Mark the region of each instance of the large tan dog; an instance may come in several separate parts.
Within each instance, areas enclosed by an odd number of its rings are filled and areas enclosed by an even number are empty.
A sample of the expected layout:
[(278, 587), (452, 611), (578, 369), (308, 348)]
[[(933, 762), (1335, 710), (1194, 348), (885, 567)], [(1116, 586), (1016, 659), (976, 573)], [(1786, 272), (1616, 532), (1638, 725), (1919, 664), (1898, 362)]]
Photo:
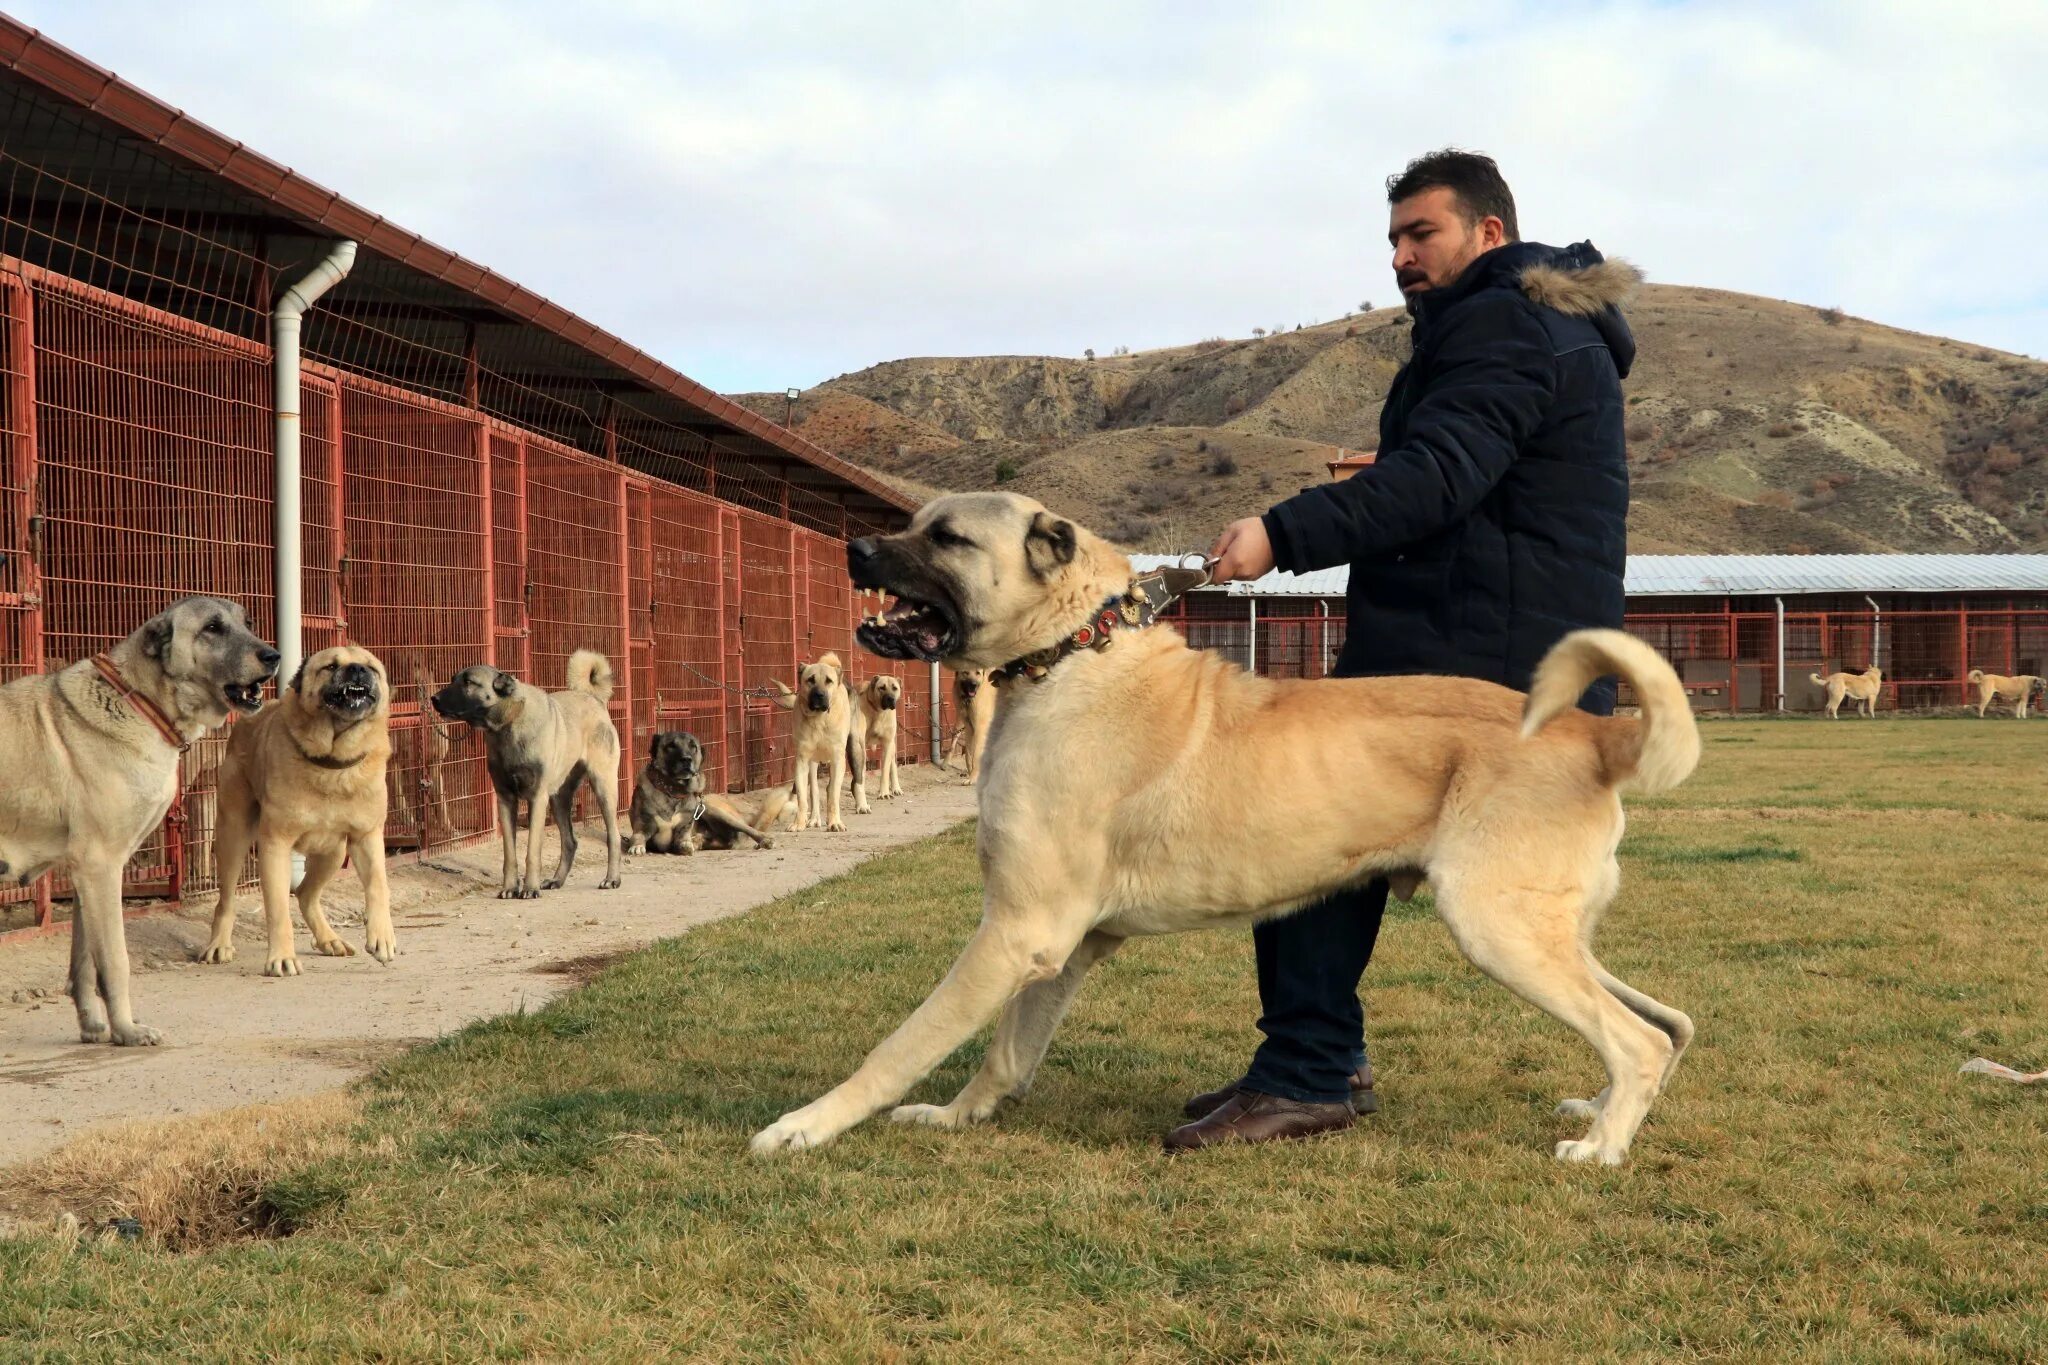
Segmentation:
[[(576, 650), (567, 662), (565, 691), (550, 693), (485, 664), (464, 668), (430, 700), (436, 713), (468, 724), (484, 736), (488, 769), (497, 795), (502, 854), (501, 899), (530, 899), (563, 885), (573, 866), (579, 842), (573, 813), (579, 787), (586, 779), (603, 819), (607, 843), (607, 868), (599, 889), (617, 888), (621, 878), (621, 839), (616, 805), (621, 752), (617, 731), (606, 709), (613, 687), (613, 670), (603, 655), (591, 650)], [(542, 840), (550, 809), (560, 838), (560, 857), (553, 877), (540, 881)], [(528, 802), (527, 845), (522, 874), (515, 857), (519, 802)]]
[(122, 868), (163, 819), (178, 790), (182, 750), (236, 713), (259, 710), (262, 684), (276, 671), (279, 654), (250, 631), (242, 607), (215, 597), (190, 597), (161, 612), (103, 655), (0, 687), (0, 754), (7, 772), (0, 784), (0, 877), (25, 885), (46, 872), (66, 868), (75, 889), (70, 980), (82, 1041), (155, 1045), (161, 1034), (132, 1018), (121, 892)]
[(273, 707), (234, 727), (219, 771), (214, 860), (221, 884), (210, 937), (200, 961), (221, 964), (234, 959), (235, 885), (253, 844), (256, 852), (267, 940), (264, 976), (300, 975), (289, 917), (293, 852), (305, 855), (305, 869), (296, 897), (317, 951), (330, 956), (352, 956), (354, 951), (331, 927), (320, 901), (346, 856), (351, 857), (365, 897), (365, 952), (385, 964), (397, 955), (385, 862), (386, 772), (391, 753), (388, 723), (390, 692), (384, 665), (366, 648), (343, 646), (320, 651), (306, 660)]
[(956, 754), (963, 755), (966, 775), (970, 782), (977, 778), (997, 703), (997, 692), (985, 669), (963, 669), (954, 674), (954, 688), (958, 723), (946, 756), (949, 763)]
[[(898, 604), (858, 631), (863, 647), (883, 656), (942, 660), (959, 669), (1017, 665), (1030, 671), (1007, 679), (980, 778), (979, 854), (985, 884), (982, 922), (944, 981), (845, 1083), (756, 1135), (758, 1154), (817, 1146), (891, 1103), (1001, 1011), (983, 1066), (951, 1104), (898, 1108), (896, 1119), (953, 1128), (985, 1120), (1026, 1088), (1085, 972), (1132, 936), (1254, 923), (1381, 875), (1407, 896), (1425, 876), (1457, 944), (1479, 968), (1579, 1032), (1601, 1057), (1609, 1082), (1598, 1098), (1564, 1106), (1593, 1120), (1585, 1139), (1558, 1143), (1558, 1158), (1617, 1163), (1694, 1033), (1689, 1018), (1611, 976), (1591, 953), (1592, 929), (1619, 887), (1620, 791), (1663, 792), (1693, 771), (1700, 745), (1686, 695), (1673, 670), (1646, 644), (1617, 631), (1571, 634), (1542, 661), (1530, 696), (1464, 678), (1274, 681), (1192, 648), (1171, 628), (1120, 626), (1141, 612), (1128, 559), (1091, 534), (1014, 494), (962, 494), (927, 503), (904, 534), (848, 546), (854, 584), (895, 591)], [(1575, 709), (1583, 689), (1603, 674), (1622, 674), (1642, 700), (1643, 718), (1599, 719)]]
[(1810, 680), (1827, 689), (1826, 712), (1830, 719), (1839, 719), (1838, 712), (1845, 697), (1857, 703), (1868, 718), (1874, 718), (1875, 708), (1882, 689), (1882, 670), (1873, 663), (1862, 675), (1839, 672), (1823, 677), (1816, 673), (1810, 673)]
[(845, 831), (839, 787), (851, 772), (857, 813), (870, 809), (865, 790), (865, 762), (850, 763), (853, 739), (853, 707), (850, 687), (845, 684), (843, 664), (836, 652), (827, 652), (814, 662), (799, 667), (796, 691), (777, 681), (777, 706), (794, 712), (793, 741), (797, 772), (794, 781), (795, 827)]
[(851, 730), (849, 739), (848, 766), (855, 773), (856, 813), (872, 813), (866, 798), (864, 777), (869, 743), (880, 744), (877, 796), (886, 801), (901, 794), (902, 789), (897, 756), (899, 706), (903, 682), (894, 675), (883, 674), (872, 677), (852, 695)]
[(1978, 713), (1981, 719), (1995, 699), (2013, 701), (2015, 718), (2026, 718), (2030, 699), (2035, 691), (2048, 688), (2048, 680), (2038, 675), (1997, 675), (1974, 669), (1968, 673), (1968, 681), (1976, 688), (1978, 695)]

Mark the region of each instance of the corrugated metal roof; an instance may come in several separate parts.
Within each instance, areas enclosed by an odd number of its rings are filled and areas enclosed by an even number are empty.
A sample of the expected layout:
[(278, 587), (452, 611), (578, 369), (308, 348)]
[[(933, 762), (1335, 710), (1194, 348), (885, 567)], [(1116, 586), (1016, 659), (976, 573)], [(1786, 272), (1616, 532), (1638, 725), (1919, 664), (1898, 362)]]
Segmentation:
[[(1627, 560), (1626, 589), (1629, 595), (1787, 595), (1856, 592), (2048, 591), (2048, 555), (1897, 554), (1893, 555), (1635, 555)], [(1298, 575), (1274, 572), (1250, 583), (1232, 583), (1221, 591), (1240, 596), (1343, 596), (1348, 582), (1348, 568), (1340, 567)], [(1176, 556), (1133, 555), (1133, 565), (1145, 571), (1176, 562)]]

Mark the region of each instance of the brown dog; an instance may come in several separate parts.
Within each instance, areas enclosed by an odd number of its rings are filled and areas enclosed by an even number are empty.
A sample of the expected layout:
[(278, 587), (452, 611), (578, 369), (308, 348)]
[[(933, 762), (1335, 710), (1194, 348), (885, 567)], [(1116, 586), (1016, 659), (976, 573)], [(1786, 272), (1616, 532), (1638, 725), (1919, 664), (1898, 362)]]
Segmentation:
[(268, 943), (265, 976), (300, 975), (289, 918), (293, 852), (303, 853), (306, 867), (296, 897), (318, 952), (349, 957), (355, 951), (334, 932), (322, 909), (321, 896), (348, 854), (362, 883), (365, 900), (365, 951), (386, 964), (397, 954), (385, 865), (386, 773), (391, 751), (388, 729), (389, 687), (384, 665), (365, 648), (344, 646), (320, 651), (306, 660), (274, 706), (233, 727), (219, 773), (214, 862), (221, 883), (209, 942), (200, 957), (204, 963), (224, 963), (234, 959), (235, 888), (253, 843), (256, 852)]
[(856, 813), (872, 813), (863, 786), (868, 747), (871, 742), (881, 744), (878, 773), (878, 798), (887, 800), (901, 794), (902, 789), (897, 760), (898, 721), (902, 682), (895, 675), (882, 674), (871, 678), (854, 693), (848, 751), (849, 770), (855, 773)]
[[(1592, 1119), (1585, 1138), (1557, 1144), (1558, 1159), (1617, 1164), (1694, 1034), (1691, 1019), (1608, 973), (1591, 951), (1595, 926), (1619, 888), (1620, 793), (1669, 791), (1694, 770), (1701, 746), (1687, 695), (1672, 667), (1644, 642), (1617, 630), (1568, 634), (1539, 664), (1530, 696), (1469, 678), (1270, 680), (1191, 646), (1168, 625), (1137, 626), (1146, 602), (1128, 559), (1107, 543), (1022, 496), (980, 492), (928, 501), (904, 533), (848, 545), (854, 585), (892, 591), (896, 604), (858, 629), (861, 646), (883, 657), (942, 661), (955, 668), (1014, 668), (980, 776), (978, 848), (985, 892), (981, 923), (933, 993), (842, 1084), (755, 1135), (761, 1155), (818, 1146), (889, 1105), (998, 1015), (980, 1070), (949, 1104), (900, 1107), (895, 1119), (953, 1129), (984, 1121), (1026, 1090), (1087, 970), (1131, 937), (1254, 923), (1384, 875), (1405, 895), (1424, 877), (1456, 944), (1480, 969), (1577, 1032), (1598, 1053), (1608, 1083), (1595, 1099), (1566, 1101), (1563, 1112)], [(1624, 676), (1641, 702), (1641, 717), (1598, 718), (1575, 709), (1584, 688), (1609, 673)]]
[(964, 669), (955, 673), (954, 684), (958, 722), (946, 756), (949, 764), (956, 753), (963, 755), (966, 775), (970, 782), (976, 780), (997, 704), (996, 689), (984, 669)]
[(1862, 675), (1839, 672), (1823, 677), (1815, 672), (1809, 675), (1813, 683), (1827, 688), (1826, 713), (1831, 720), (1839, 718), (1838, 711), (1845, 697), (1857, 703), (1868, 718), (1873, 718), (1882, 687), (1882, 670), (1873, 663)]
[(1978, 690), (1978, 714), (1982, 719), (1993, 700), (2008, 700), (2013, 701), (2015, 718), (2026, 719), (2029, 702), (2034, 692), (2048, 686), (2048, 681), (2037, 675), (2018, 675), (2008, 676), (1989, 674), (1973, 668), (1968, 675), (1968, 681)]

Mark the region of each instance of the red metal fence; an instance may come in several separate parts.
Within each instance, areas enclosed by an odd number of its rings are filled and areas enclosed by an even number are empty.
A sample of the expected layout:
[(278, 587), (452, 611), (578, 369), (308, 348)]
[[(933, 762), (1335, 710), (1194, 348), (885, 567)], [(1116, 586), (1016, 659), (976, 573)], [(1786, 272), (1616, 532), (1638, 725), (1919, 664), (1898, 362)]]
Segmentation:
[[(305, 650), (348, 641), (377, 652), (393, 683), (390, 846), (426, 850), (491, 831), (496, 811), (480, 749), (467, 730), (434, 717), (426, 697), (460, 667), (488, 661), (550, 689), (562, 687), (569, 655), (579, 647), (602, 651), (615, 671), (611, 711), (626, 747), (621, 804), (656, 729), (690, 729), (705, 742), (714, 781), (741, 790), (790, 780), (789, 713), (749, 691), (793, 679), (798, 663), (833, 649), (864, 679), (876, 664), (853, 649), (859, 603), (846, 582), (844, 541), (564, 446), (466, 407), (314, 364), (303, 382)], [(61, 666), (113, 644), (176, 597), (202, 592), (241, 601), (259, 633), (274, 639), (270, 354), (262, 345), (0, 258), (0, 681)], [(214, 736), (188, 755), (184, 795), (127, 872), (131, 894), (178, 896), (216, 883), (210, 859), (213, 781), (225, 740)], [(0, 892), (0, 936), (51, 926), (55, 886)], [(932, 698), (925, 668), (906, 672), (901, 759), (925, 755)]]

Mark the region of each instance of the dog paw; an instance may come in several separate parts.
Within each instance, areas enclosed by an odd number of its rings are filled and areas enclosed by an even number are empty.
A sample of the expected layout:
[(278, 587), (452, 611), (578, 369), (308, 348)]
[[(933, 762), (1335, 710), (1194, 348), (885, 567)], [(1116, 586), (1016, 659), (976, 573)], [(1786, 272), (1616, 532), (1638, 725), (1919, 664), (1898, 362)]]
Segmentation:
[(315, 941), (315, 945), (318, 951), (325, 955), (336, 957), (346, 957), (353, 956), (355, 951), (351, 946), (337, 936), (329, 939)]
[(269, 977), (277, 977), (298, 976), (302, 974), (302, 968), (294, 955), (268, 958), (264, 968), (264, 976)]
[(864, 802), (856, 806), (854, 814), (863, 815), (873, 814), (872, 806)]
[(614, 889), (620, 887), (622, 883), (622, 878), (615, 876), (610, 876), (601, 880), (598, 885), (599, 889)]
[(1581, 1163), (1597, 1161), (1601, 1164), (1612, 1166), (1622, 1165), (1625, 1158), (1625, 1151), (1604, 1149), (1598, 1144), (1585, 1140), (1569, 1140), (1559, 1142), (1554, 1149), (1555, 1158), (1564, 1162)]
[(112, 1031), (104, 1020), (80, 1022), (80, 1041), (86, 1044), (100, 1044), (108, 1042), (112, 1036)]
[(394, 960), (397, 954), (395, 934), (388, 932), (380, 936), (366, 936), (365, 952), (380, 963), (388, 964)]
[(772, 836), (761, 838), (758, 843), (758, 848), (764, 850), (774, 849), (775, 842)]
[(541, 883), (540, 889), (544, 891), (550, 891), (560, 889), (563, 883), (559, 878), (549, 878)]
[(502, 888), (496, 899), (506, 900), (523, 898), (521, 888), (513, 887)]
[(130, 1047), (158, 1046), (162, 1041), (162, 1034), (158, 1030), (139, 1023), (133, 1023), (125, 1029), (116, 1029), (112, 1031), (112, 1041), (115, 1046)]
[(913, 1104), (896, 1107), (890, 1112), (891, 1122), (952, 1130), (963, 1129), (976, 1120), (951, 1105)]
[(751, 1152), (757, 1157), (770, 1157), (820, 1146), (830, 1141), (835, 1134), (801, 1117), (804, 1111), (795, 1111), (754, 1135), (749, 1144)]
[(540, 898), (540, 890), (529, 887), (519, 889), (514, 898), (524, 900), (534, 900)]
[(224, 964), (234, 960), (236, 953), (235, 946), (231, 943), (209, 943), (196, 960), (204, 964)]
[(1596, 1102), (1584, 1099), (1568, 1098), (1560, 1102), (1554, 1110), (1555, 1116), (1564, 1118), (1589, 1119), (1597, 1116), (1599, 1111)]
[(843, 818), (828, 823), (826, 829), (831, 832), (845, 832), (848, 828)]

